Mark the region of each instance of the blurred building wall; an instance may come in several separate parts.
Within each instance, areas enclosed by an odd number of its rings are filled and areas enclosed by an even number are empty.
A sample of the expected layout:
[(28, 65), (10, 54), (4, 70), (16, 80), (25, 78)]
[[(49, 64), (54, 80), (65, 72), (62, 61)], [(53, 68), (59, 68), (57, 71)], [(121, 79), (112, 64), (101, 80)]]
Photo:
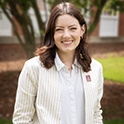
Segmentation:
[[(114, 16), (112, 13), (104, 11), (101, 16), (100, 21), (94, 31), (91, 35), (90, 40), (92, 42), (107, 42), (111, 41), (116, 42), (121, 41), (119, 42), (124, 42), (124, 22), (124, 13), (116, 13)], [(0, 21), (0, 43), (18, 43), (17, 39), (15, 37), (15, 33), (14, 35), (13, 29), (10, 23), (7, 18), (6, 18), (4, 14), (2, 14), (2, 17)], [(34, 13), (32, 9), (31, 8), (29, 12), (33, 21), (33, 23), (35, 30), (36, 37), (38, 37), (39, 32), (38, 27)], [(44, 4), (43, 4), (42, 0), (38, 0), (39, 9), (44, 21), (46, 21), (45, 14)], [(17, 22), (16, 21), (16, 26), (17, 24), (19, 34), (22, 35), (21, 29)], [(7, 39), (8, 37), (8, 41)]]

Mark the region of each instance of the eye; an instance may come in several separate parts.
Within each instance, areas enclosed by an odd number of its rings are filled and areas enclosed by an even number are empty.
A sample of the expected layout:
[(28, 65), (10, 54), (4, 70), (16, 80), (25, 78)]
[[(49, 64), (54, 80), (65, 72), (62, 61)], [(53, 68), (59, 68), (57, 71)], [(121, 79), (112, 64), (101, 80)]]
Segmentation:
[(62, 31), (62, 29), (59, 29), (59, 28), (54, 31)]
[(71, 28), (69, 29), (71, 30), (76, 30), (78, 28), (73, 27)]

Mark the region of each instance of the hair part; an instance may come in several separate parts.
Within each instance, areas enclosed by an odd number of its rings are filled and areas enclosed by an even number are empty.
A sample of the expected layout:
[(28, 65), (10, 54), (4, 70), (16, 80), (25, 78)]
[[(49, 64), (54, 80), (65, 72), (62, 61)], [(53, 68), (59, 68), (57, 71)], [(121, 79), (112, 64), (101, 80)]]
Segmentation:
[(88, 52), (88, 48), (89, 46), (87, 42), (86, 43), (87, 31), (87, 26), (85, 21), (79, 10), (72, 4), (67, 2), (62, 2), (62, 3), (55, 6), (52, 11), (49, 19), (48, 24), (46, 29), (44, 38), (43, 43), (43, 47), (39, 48), (35, 53), (35, 55), (40, 56), (40, 60), (44, 66), (45, 67), (48, 69), (52, 67), (54, 64), (54, 60), (57, 48), (55, 44), (54, 37), (55, 24), (56, 22), (57, 17), (66, 14), (68, 14), (76, 18), (79, 22), (80, 26), (85, 26), (85, 33), (83, 34), (83, 38), (80, 38), (80, 42), (78, 46), (75, 51), (75, 55), (77, 58), (78, 63), (82, 66), (82, 69), (86, 72), (90, 71), (91, 69), (90, 62), (91, 64), (91, 59)]

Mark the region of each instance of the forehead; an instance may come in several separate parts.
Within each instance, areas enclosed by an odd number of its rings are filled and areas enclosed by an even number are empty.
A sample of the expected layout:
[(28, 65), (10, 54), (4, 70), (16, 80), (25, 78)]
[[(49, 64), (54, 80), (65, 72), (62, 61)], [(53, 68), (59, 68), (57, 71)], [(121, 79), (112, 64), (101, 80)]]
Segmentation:
[(73, 25), (78, 25), (76, 26), (80, 25), (77, 19), (74, 17), (68, 14), (63, 14), (65, 15), (62, 15), (58, 17), (57, 18), (55, 24), (55, 26), (60, 26)]

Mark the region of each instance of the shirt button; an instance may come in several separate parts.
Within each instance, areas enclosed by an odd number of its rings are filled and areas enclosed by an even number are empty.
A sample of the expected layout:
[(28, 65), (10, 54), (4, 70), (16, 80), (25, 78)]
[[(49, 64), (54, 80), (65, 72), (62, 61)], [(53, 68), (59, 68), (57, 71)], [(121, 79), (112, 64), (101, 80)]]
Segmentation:
[(65, 66), (63, 69), (63, 71), (68, 72), (68, 70)]

